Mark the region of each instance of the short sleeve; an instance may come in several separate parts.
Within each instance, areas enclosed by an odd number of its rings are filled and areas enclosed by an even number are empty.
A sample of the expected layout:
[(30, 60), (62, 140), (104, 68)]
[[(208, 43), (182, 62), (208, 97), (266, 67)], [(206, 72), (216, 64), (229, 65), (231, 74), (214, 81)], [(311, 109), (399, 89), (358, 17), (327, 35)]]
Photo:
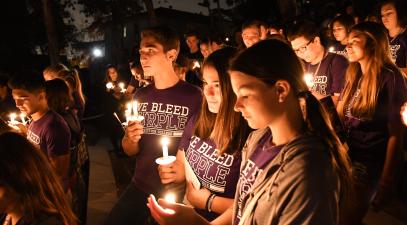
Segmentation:
[(178, 147), (178, 149), (182, 150), (186, 150), (189, 146), (190, 140), (194, 133), (197, 119), (197, 115), (196, 114), (192, 117), (191, 117), (187, 123), (180, 141)]
[(56, 123), (56, 122), (51, 124), (45, 133), (44, 137), (47, 149), (47, 154), (51, 157), (55, 157), (64, 155), (69, 154), (70, 148), (70, 142), (71, 134), (67, 125), (62, 123)]

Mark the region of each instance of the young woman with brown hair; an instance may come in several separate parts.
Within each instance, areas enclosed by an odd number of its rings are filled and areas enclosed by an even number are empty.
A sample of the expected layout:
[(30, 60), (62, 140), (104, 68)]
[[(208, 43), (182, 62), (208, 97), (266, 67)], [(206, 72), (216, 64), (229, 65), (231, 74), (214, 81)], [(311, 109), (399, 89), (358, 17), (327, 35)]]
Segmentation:
[(353, 212), (354, 224), (360, 223), (367, 212), (369, 205), (377, 192), (375, 199), (376, 206), (380, 205), (389, 193), (393, 181), (397, 157), (401, 152), (401, 135), (402, 125), (399, 112), (402, 105), (407, 100), (407, 92), (404, 76), (392, 61), (390, 55), (387, 34), (380, 24), (372, 22), (365, 22), (356, 25), (351, 29), (347, 47), (348, 57), (350, 64), (346, 74), (345, 86), (338, 107), (338, 114), (342, 118), (347, 134), (348, 153), (352, 161), (354, 174), (357, 182), (358, 207)]
[(185, 181), (184, 170), (184, 164), (187, 162), (200, 182), (200, 188), (188, 183), (187, 188), (186, 198), (195, 208), (199, 214), (210, 220), (214, 219), (226, 210), (232, 205), (238, 180), (241, 161), (241, 150), (250, 131), (249, 127), (241, 115), (233, 110), (236, 98), (233, 92), (228, 73), (228, 63), (230, 58), (237, 52), (234, 48), (226, 47), (213, 53), (206, 58), (202, 67), (203, 79), (203, 92), (205, 97), (197, 120), (192, 120), (186, 126), (195, 126), (193, 134), (184, 133), (179, 146), (178, 160), (175, 164), (167, 166), (162, 166), (159, 168), (161, 179), (164, 184), (172, 182), (179, 183)]
[(30, 143), (27, 139), (16, 133), (11, 132), (7, 132), (0, 135), (0, 224), (9, 225), (13, 224), (22, 225), (77, 225), (76, 219), (67, 200), (59, 179), (44, 154)]

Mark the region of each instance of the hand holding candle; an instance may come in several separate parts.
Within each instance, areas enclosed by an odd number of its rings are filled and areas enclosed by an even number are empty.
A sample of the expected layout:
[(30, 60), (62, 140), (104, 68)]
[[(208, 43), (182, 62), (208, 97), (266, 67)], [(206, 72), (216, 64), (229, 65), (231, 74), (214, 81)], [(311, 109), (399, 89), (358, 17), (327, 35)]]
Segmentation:
[(126, 92), (126, 91), (125, 87), (124, 89), (125, 85), (123, 82), (120, 82), (119, 85), (120, 88), (122, 93)]
[(125, 113), (126, 122), (122, 124), (125, 126), (126, 126), (132, 121), (140, 121), (144, 120), (144, 117), (139, 115), (138, 112), (138, 103), (137, 101), (134, 101), (127, 103)]
[(114, 87), (113, 83), (112, 82), (108, 82), (106, 85), (106, 88), (109, 89), (113, 89)]

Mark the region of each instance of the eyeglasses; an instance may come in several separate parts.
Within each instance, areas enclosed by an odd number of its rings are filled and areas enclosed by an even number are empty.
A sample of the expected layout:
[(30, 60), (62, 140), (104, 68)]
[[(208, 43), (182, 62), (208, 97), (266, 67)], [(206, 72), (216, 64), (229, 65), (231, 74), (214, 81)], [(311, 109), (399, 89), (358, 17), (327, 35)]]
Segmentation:
[(314, 38), (312, 38), (307, 44), (297, 49), (294, 49), (295, 53), (303, 53), (307, 50), (309, 45), (314, 41)]

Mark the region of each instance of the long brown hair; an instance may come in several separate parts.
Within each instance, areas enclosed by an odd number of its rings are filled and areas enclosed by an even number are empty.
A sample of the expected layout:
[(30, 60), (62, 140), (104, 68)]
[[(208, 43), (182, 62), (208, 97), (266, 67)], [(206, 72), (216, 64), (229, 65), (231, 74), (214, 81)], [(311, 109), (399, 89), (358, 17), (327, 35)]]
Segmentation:
[(328, 115), (318, 100), (309, 92), (307, 87), (303, 78), (303, 68), (297, 56), (289, 45), (276, 39), (262, 41), (245, 50), (234, 59), (231, 64), (230, 70), (234, 71), (238, 71), (258, 79), (270, 86), (274, 85), (277, 80), (285, 80), (290, 83), (291, 88), (298, 97), (303, 114), (304, 122), (304, 132), (308, 132), (320, 137), (327, 146), (326, 150), (329, 155), (332, 164), (340, 179), (341, 200), (340, 205), (341, 212), (346, 209), (350, 201), (349, 197), (353, 189), (352, 185), (353, 181), (351, 174), (351, 168), (349, 159), (345, 148), (341, 143), (333, 128)]
[(19, 198), (18, 204), (23, 210), (25, 219), (31, 222), (35, 221), (39, 215), (44, 213), (57, 216), (66, 225), (77, 225), (76, 217), (71, 209), (59, 180), (43, 152), (34, 146), (24, 137), (14, 132), (7, 132), (0, 135), (0, 184), (12, 190), (18, 194)]
[(357, 89), (360, 88), (359, 96), (355, 101), (351, 110), (352, 115), (361, 118), (367, 119), (372, 117), (377, 104), (378, 94), (382, 77), (380, 77), (381, 72), (384, 68), (388, 68), (393, 71), (397, 71), (398, 69), (391, 60), (390, 56), (389, 43), (386, 32), (380, 24), (373, 22), (363, 22), (352, 27), (350, 31), (366, 38), (364, 49), (364, 54), (368, 59), (365, 73), (362, 74), (360, 63), (356, 62), (350, 62), (349, 66), (346, 73), (345, 84), (342, 96), (342, 100), (338, 105), (338, 114), (343, 119), (345, 115), (345, 109), (350, 102)]
[(250, 130), (246, 122), (238, 112), (234, 111), (234, 106), (236, 101), (236, 97), (233, 92), (228, 72), (228, 66), (229, 60), (236, 52), (235, 48), (227, 47), (216, 51), (207, 57), (203, 64), (202, 69), (209, 67), (213, 68), (217, 71), (219, 78), (219, 82), (222, 98), (218, 114), (210, 113), (207, 102), (203, 97), (202, 108), (196, 124), (195, 133), (198, 136), (202, 138), (211, 138), (216, 144), (219, 154), (228, 153), (233, 153), (242, 149)]

